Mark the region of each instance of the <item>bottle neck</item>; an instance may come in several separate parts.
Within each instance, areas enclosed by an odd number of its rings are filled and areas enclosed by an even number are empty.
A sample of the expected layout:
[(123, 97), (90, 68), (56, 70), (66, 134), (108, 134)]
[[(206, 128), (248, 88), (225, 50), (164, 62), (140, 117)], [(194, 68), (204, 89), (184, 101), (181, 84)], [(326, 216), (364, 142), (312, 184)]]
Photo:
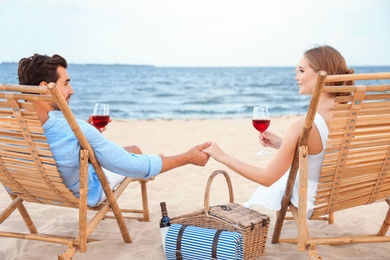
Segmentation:
[(160, 223), (160, 227), (166, 227), (170, 226), (170, 218), (168, 216), (167, 210), (165, 202), (161, 202), (160, 204), (161, 208), (162, 216)]
[(161, 202), (163, 203), (160, 203), (161, 208), (162, 216), (168, 216), (167, 210), (165, 202)]

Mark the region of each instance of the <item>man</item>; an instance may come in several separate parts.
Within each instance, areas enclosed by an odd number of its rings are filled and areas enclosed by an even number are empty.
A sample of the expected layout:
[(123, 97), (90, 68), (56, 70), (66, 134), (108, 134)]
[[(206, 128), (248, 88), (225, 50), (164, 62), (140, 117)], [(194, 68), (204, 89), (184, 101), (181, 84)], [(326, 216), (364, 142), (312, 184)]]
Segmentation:
[[(137, 178), (149, 178), (171, 169), (189, 164), (204, 166), (210, 157), (201, 150), (211, 145), (208, 142), (198, 145), (184, 153), (172, 156), (142, 154), (140, 149), (136, 146), (121, 147), (106, 138), (93, 126), (88, 122), (81, 120), (77, 120), (78, 124), (94, 150), (97, 158), (103, 168), (111, 187), (114, 188), (125, 176)], [(79, 154), (80, 146), (76, 137), (56, 104), (44, 102), (34, 102), (34, 105), (57, 164), (58, 169), (65, 184), (78, 198), (79, 195)], [(43, 86), (54, 81), (68, 104), (74, 92), (70, 84), (70, 78), (67, 72), (67, 61), (59, 55), (48, 56), (36, 54), (31, 57), (21, 59), (18, 68), (19, 85), (37, 85)], [(104, 192), (92, 165), (88, 167), (88, 206), (96, 206), (104, 200)]]

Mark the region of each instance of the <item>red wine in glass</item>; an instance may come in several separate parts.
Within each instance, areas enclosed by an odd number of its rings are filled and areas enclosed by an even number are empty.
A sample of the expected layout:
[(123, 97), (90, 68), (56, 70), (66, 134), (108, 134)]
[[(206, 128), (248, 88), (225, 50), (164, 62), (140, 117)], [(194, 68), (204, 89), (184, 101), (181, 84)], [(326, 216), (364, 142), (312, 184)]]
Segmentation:
[(92, 120), (93, 125), (98, 129), (100, 129), (104, 127), (108, 124), (110, 119), (109, 106), (108, 104), (96, 103), (93, 111)]
[(94, 126), (99, 129), (105, 127), (109, 122), (110, 116), (108, 115), (93, 115), (92, 117), (92, 121)]
[(270, 124), (270, 120), (265, 120), (253, 119), (252, 121), (253, 125), (258, 131), (263, 132), (267, 129)]
[[(268, 128), (270, 124), (270, 120), (268, 108), (267, 106), (258, 106), (253, 108), (253, 112), (252, 123), (256, 130), (257, 130), (262, 133)], [(268, 151), (267, 152), (263, 146), (261, 151), (256, 154), (259, 155), (263, 155), (270, 154)]]

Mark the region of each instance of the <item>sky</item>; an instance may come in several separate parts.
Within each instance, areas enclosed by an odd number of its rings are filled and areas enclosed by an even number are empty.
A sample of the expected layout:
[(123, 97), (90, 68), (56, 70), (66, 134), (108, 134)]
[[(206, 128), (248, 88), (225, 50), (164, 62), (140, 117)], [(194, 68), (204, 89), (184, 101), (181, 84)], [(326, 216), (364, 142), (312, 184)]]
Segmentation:
[(0, 62), (16, 62), (35, 53), (51, 55), (60, 54), (70, 63), (129, 64), (164, 66), (295, 66), (304, 51), (318, 45), (331, 45), (342, 53), (349, 66), (370, 65), (390, 65), (390, 0), (271, 0), (114, 0), (0, 0)]

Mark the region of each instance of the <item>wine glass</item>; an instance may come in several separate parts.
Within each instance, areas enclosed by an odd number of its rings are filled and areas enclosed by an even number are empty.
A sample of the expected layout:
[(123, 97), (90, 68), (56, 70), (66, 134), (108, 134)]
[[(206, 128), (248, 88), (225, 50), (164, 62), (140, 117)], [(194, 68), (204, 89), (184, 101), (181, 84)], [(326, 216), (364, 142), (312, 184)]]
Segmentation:
[[(255, 129), (262, 133), (269, 127), (270, 123), (270, 118), (268, 108), (267, 106), (257, 106), (253, 108), (253, 112), (252, 123)], [(255, 154), (260, 155), (266, 155), (271, 153), (267, 151), (266, 151), (264, 147), (265, 146), (263, 146), (261, 151)]]
[(93, 111), (92, 118), (93, 125), (98, 129), (104, 128), (109, 122), (110, 119), (109, 106), (108, 104), (96, 103)]

